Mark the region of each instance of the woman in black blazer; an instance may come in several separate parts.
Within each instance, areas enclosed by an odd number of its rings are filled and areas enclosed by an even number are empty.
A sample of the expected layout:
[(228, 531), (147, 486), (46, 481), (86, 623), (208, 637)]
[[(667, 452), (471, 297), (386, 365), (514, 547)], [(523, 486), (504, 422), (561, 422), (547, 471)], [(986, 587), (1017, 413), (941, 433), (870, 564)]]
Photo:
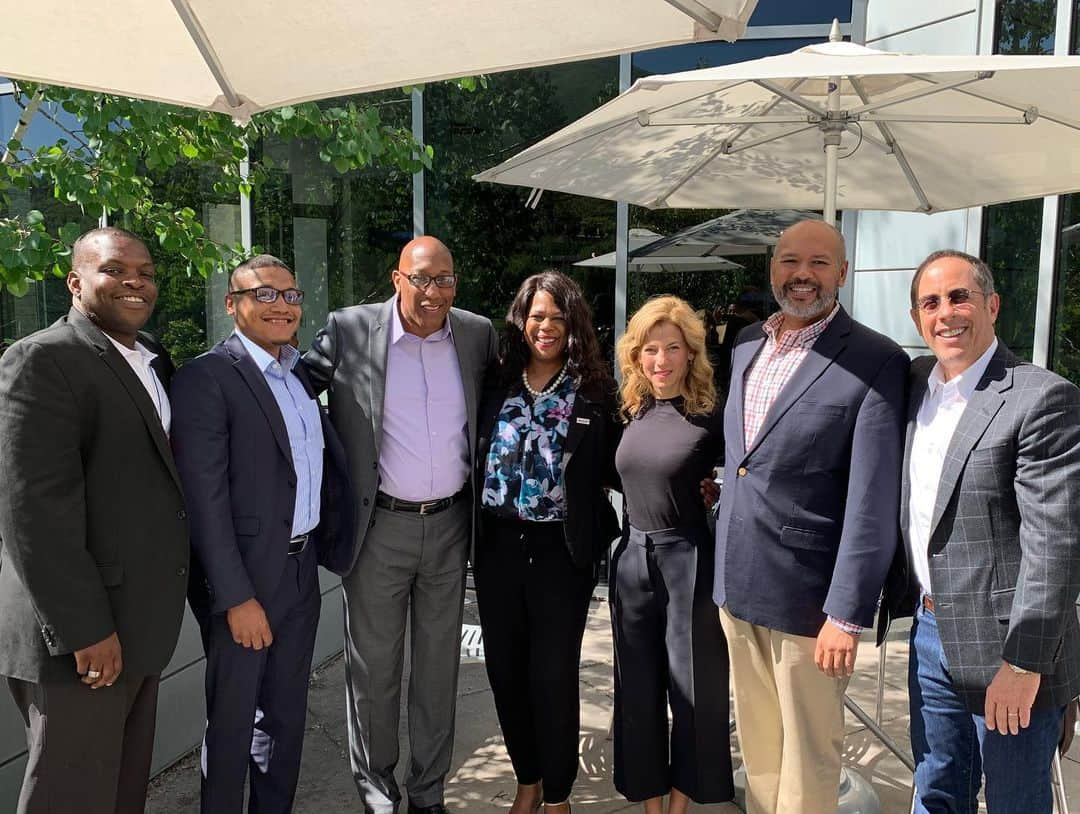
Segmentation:
[(509, 310), (499, 362), (488, 383), (479, 416), (478, 480), (484, 484), (477, 501), (480, 517), (474, 571), (487, 668), (501, 727), (518, 783), (511, 814), (528, 814), (543, 805), (548, 814), (570, 812), (569, 794), (577, 772), (579, 722), (578, 671), (582, 639), (600, 555), (619, 533), (618, 520), (603, 488), (616, 485), (613, 456), (620, 436), (615, 385), (604, 369), (587, 304), (578, 286), (568, 277), (552, 270), (529, 277), (520, 287)]

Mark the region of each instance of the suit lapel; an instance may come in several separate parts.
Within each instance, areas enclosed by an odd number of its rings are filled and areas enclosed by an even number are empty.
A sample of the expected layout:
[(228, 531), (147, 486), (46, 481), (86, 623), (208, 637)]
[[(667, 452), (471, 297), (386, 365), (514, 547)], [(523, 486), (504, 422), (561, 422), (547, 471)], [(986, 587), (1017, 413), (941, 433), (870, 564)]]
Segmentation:
[(815, 341), (808, 354), (782, 389), (768, 411), (764, 422), (747, 454), (752, 453), (776, 425), (781, 417), (798, 401), (803, 394), (825, 371), (845, 348), (850, 331), (851, 319), (842, 308), (833, 319), (831, 323)]
[(998, 348), (979, 382), (962, 415), (946, 452), (931, 522), (929, 539), (933, 541), (934, 535), (955, 490), (969, 454), (1004, 403), (1002, 392), (1011, 387), (1013, 371), (1005, 365), (1007, 351), (1000, 342)]
[(146, 389), (130, 365), (97, 326), (76, 308), (69, 310), (68, 322), (80, 335), (96, 349), (105, 363), (118, 378), (137, 408), (168, 470), (179, 488), (181, 485), (179, 475), (174, 464), (168, 438), (165, 433), (160, 417)]
[(243, 379), (252, 392), (259, 407), (268, 421), (277, 445), (287, 461), (292, 465), (291, 446), (288, 439), (287, 430), (279, 407), (263, 375), (236, 334), (232, 334), (222, 343), (232, 360), (234, 368)]
[(909, 506), (910, 500), (910, 462), (914, 436), (918, 423), (918, 414), (927, 389), (929, 373), (933, 366), (931, 365), (924, 371), (913, 372), (911, 379), (907, 409), (907, 420), (905, 438), (905, 447), (902, 468), (900, 515), (901, 532), (906, 538), (910, 520)]
[(385, 387), (387, 371), (390, 335), (395, 300), (391, 297), (380, 309), (375, 323), (369, 333), (369, 363), (370, 367), (368, 395), (370, 401), (368, 407), (372, 422), (376, 455), (380, 455), (384, 412)]
[(457, 357), (464, 394), (468, 427), (468, 440), (471, 449), (476, 437), (477, 393), (477, 389), (474, 384), (477, 380), (476, 362), (469, 350), (468, 343), (465, 338), (465, 329), (461, 320), (452, 309), (448, 315), (453, 343)]

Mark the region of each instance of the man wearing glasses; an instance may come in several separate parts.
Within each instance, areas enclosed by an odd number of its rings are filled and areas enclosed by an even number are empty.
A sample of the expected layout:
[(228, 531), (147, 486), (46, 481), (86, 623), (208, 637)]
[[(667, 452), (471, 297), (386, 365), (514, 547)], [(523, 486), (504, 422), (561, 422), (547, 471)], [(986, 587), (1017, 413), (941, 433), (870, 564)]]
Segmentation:
[(980, 259), (954, 250), (933, 252), (916, 270), (911, 287), (912, 318), (933, 355), (913, 362), (901, 504), (901, 526), (904, 542), (887, 584), (882, 618), (913, 615), (909, 677), (911, 738), (915, 761), (918, 812), (975, 811), (982, 775), (986, 778), (985, 800), (990, 812), (1040, 814), (1052, 811), (1050, 764), (1061, 735), (1064, 706), (1080, 692), (1080, 630), (1074, 605), (1080, 586), (1080, 390), (1063, 378), (1019, 359), (996, 338), (994, 327), (1001, 305), (989, 268)]
[(496, 337), (489, 319), (452, 307), (458, 281), (449, 249), (438, 240), (425, 235), (407, 243), (391, 276), (396, 294), (385, 303), (354, 306), (334, 312), (304, 358), (317, 389), (329, 389), (330, 416), (346, 447), (358, 505), (356, 562), (343, 581), (346, 605), (346, 692), (352, 771), (366, 812), (395, 813), (401, 798), (395, 778), (406, 619), (411, 614), (411, 677), (408, 700), (410, 761), (405, 780), (411, 814), (442, 814), (445, 779), (452, 753), (465, 571), (473, 530), (471, 495), (477, 408), (483, 376), (496, 354)]
[(297, 289), (292, 272), (278, 258), (259, 254), (232, 272), (225, 306), (235, 323), (234, 334), (184, 367), (174, 380), (172, 444), (187, 501), (193, 553), (189, 600), (200, 626), (207, 659), (206, 674), (207, 726), (203, 745), (201, 811), (241, 812), (247, 772), (250, 772), (250, 811), (290, 811), (299, 773), (309, 675), (321, 602), (317, 564), (344, 574), (354, 557), (353, 510), (344, 449), (317, 401), (298, 352), (290, 343), (300, 322), (304, 292)]

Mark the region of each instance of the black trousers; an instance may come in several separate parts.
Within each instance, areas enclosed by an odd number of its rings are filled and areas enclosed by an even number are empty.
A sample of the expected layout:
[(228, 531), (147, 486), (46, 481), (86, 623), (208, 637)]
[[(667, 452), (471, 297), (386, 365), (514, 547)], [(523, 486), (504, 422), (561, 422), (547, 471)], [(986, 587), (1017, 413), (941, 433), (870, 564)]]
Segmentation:
[(207, 655), (205, 683), (208, 721), (202, 749), (201, 811), (205, 814), (239, 814), (243, 809), (245, 775), (250, 781), (249, 812), (262, 814), (291, 812), (299, 774), (306, 717), (308, 684), (321, 602), (315, 548), (310, 543), (303, 553), (289, 557), (275, 595), (264, 605), (273, 638), (271, 646), (257, 651), (234, 642), (224, 613), (209, 614), (196, 610)]
[[(610, 589), (615, 654), (614, 777), (616, 789), (634, 803), (667, 794), (673, 787), (702, 805), (732, 800), (734, 794), (729, 733), (729, 692), (727, 647), (712, 598), (714, 548), (704, 528), (646, 533), (630, 527), (612, 557)], [(667, 710), (670, 705), (672, 722), (669, 735)]]
[(525, 785), (542, 781), (545, 802), (558, 804), (568, 798), (577, 774), (580, 719), (578, 674), (582, 639), (595, 580), (594, 569), (580, 569), (573, 564), (566, 546), (562, 523), (504, 522), (485, 512), (474, 571), (477, 597), (484, 642), (486, 666), (503, 735), (518, 782)]
[[(154, 739), (159, 676), (135, 677), (122, 673), (112, 686), (94, 690), (76, 681), (40, 684), (9, 678), (7, 683), (25, 724), (29, 756), (17, 809), (17, 814), (44, 814), (48, 812), (75, 812), (79, 814), (140, 814), (144, 809)], [(72, 658), (72, 674), (76, 667)]]

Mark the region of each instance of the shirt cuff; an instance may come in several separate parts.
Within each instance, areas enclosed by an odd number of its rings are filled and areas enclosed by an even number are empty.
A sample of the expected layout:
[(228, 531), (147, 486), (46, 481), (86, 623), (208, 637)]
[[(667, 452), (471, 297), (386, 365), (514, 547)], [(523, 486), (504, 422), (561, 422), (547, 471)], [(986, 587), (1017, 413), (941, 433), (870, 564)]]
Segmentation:
[(853, 635), (859, 635), (866, 629), (859, 625), (845, 621), (829, 615), (827, 617), (828, 621), (843, 631)]

